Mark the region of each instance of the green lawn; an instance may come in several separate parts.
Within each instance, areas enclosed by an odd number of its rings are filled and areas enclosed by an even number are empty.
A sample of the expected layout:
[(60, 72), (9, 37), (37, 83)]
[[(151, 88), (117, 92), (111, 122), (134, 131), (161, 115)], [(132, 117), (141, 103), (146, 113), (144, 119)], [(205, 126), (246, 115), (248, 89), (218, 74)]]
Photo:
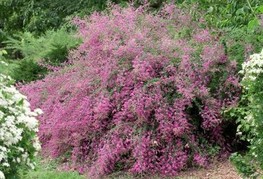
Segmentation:
[(53, 161), (46, 161), (39, 159), (38, 158), (36, 162), (37, 164), (36, 168), (35, 170), (25, 171), (21, 170), (19, 173), (19, 178), (22, 179), (85, 179), (85, 177), (80, 175), (76, 172), (72, 172), (68, 171), (69, 172), (63, 171), (59, 171), (56, 169), (57, 164)]

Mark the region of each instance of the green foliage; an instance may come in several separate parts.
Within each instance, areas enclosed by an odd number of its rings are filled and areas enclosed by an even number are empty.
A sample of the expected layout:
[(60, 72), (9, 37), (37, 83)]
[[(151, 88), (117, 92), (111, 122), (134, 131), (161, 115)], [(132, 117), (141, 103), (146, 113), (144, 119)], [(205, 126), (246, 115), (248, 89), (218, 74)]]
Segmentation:
[[(158, 8), (161, 7), (162, 3), (166, 2), (168, 0), (149, 0), (146, 2), (148, 2), (150, 6), (154, 8)], [(134, 4), (138, 6), (141, 5), (145, 4), (146, 1), (144, 0), (135, 0), (134, 3)]]
[(253, 53), (260, 52), (261, 48), (262, 48), (263, 34), (263, 28), (256, 28), (254, 32), (247, 32), (245, 26), (244, 28), (224, 29), (224, 30), (221, 37), (221, 41), (225, 43), (226, 51), (231, 61), (236, 61), (238, 65), (238, 69), (241, 70), (241, 65), (247, 57)]
[(0, 50), (0, 70), (1, 74), (3, 74), (7, 76), (13, 76), (14, 70), (17, 66), (17, 64), (13, 61), (9, 61), (11, 60), (6, 59), (7, 54), (8, 55), (6, 50)]
[(6, 50), (13, 54), (8, 56), (11, 58), (23, 58), (19, 60), (14, 60), (10, 63), (14, 64), (12, 70), (8, 69), (9, 75), (17, 81), (24, 82), (29, 82), (38, 79), (42, 78), (48, 71), (45, 67), (39, 65), (38, 62), (43, 62), (49, 65), (58, 66), (62, 63), (67, 61), (67, 56), (69, 51), (74, 48), (80, 43), (80, 39), (74, 36), (73, 32), (67, 32), (66, 28), (62, 28), (58, 30), (51, 30), (47, 31), (44, 35), (39, 37), (35, 37), (32, 33), (28, 32), (21, 33), (13, 38), (9, 38), (9, 40), (5, 42), (7, 46), (6, 45)]
[(0, 58), (1, 60), (5, 57), (3, 56), (7, 54), (7, 51), (5, 50), (0, 50)]
[(72, 172), (68, 171), (69, 172), (59, 171), (57, 169), (57, 164), (53, 161), (45, 161), (38, 158), (36, 164), (37, 164), (36, 167), (35, 171), (25, 171), (22, 169), (20, 170), (19, 175), (19, 179), (25, 179), (23, 178), (30, 179), (70, 179), (84, 179), (85, 177), (80, 175), (76, 172)]
[(12, 49), (14, 54), (19, 55), (21, 54), (24, 59), (30, 59), (36, 61), (42, 60), (44, 59), (52, 64), (59, 64), (65, 61), (69, 50), (75, 47), (80, 43), (80, 39), (76, 38), (73, 33), (67, 32), (65, 28), (63, 28), (56, 31), (52, 30), (47, 31), (43, 36), (39, 37), (35, 37), (32, 33), (28, 32), (20, 33), (13, 38), (9, 38), (9, 40), (5, 42), (7, 45), (6, 49)]
[(8, 63), (7, 62), (8, 66), (2, 63), (0, 63), (0, 72), (5, 75), (10, 76), (12, 76), (13, 80), (14, 78), (13, 79), (14, 69), (18, 67), (16, 63)]
[(13, 60), (8, 59), (5, 57), (7, 54), (6, 50), (2, 50), (1, 52), (0, 50), (0, 60), (0, 72), (5, 75), (10, 76), (14, 79), (13, 83), (18, 82), (29, 82), (35, 80), (40, 79), (48, 72), (46, 68), (44, 67), (39, 66), (36, 62), (31, 59)]
[(34, 61), (30, 59), (23, 59), (15, 62), (16, 65), (10, 75), (14, 79), (18, 82), (26, 83), (29, 82), (39, 79), (41, 79), (47, 74), (48, 70), (44, 67), (40, 66)]
[[(72, 0), (47, 0), (43, 1), (35, 0), (0, 0), (0, 28), (4, 31), (10, 34), (20, 31), (26, 31), (33, 32), (36, 34), (41, 34), (48, 30), (53, 28), (57, 29), (67, 21), (66, 17), (70, 16), (81, 15), (86, 15), (96, 10), (101, 10), (105, 8), (107, 4), (107, 0), (90, 0), (86, 1)], [(120, 0), (114, 0), (113, 2), (119, 3), (123, 1)]]
[[(260, 0), (238, 0), (240, 1), (232, 0), (185, 0), (183, 1), (178, 1), (184, 5), (182, 6), (187, 6), (195, 4), (198, 4), (198, 9), (201, 9), (202, 13), (201, 11), (202, 16), (205, 12), (205, 18), (209, 25), (215, 27), (222, 28), (229, 27), (234, 28), (247, 26), (251, 31), (259, 25), (259, 19), (258, 15), (263, 13), (262, 11), (263, 7), (262, 1)], [(194, 14), (199, 13), (197, 12), (193, 12)]]
[(236, 167), (239, 173), (240, 172), (245, 177), (254, 178), (256, 179), (257, 178), (257, 174), (255, 174), (256, 170), (254, 166), (253, 167), (253, 162), (247, 157), (245, 157), (237, 153), (234, 153), (230, 158), (230, 160)]

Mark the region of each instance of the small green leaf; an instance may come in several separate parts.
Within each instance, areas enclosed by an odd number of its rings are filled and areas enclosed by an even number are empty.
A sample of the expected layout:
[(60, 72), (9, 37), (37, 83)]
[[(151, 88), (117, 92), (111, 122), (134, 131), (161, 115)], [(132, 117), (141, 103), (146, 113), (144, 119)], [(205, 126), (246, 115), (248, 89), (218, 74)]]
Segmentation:
[(244, 8), (241, 8), (236, 11), (236, 15), (241, 15), (245, 14)]
[(256, 18), (252, 19), (254, 20), (249, 21), (248, 26), (248, 31), (253, 32), (255, 29), (259, 24), (259, 20)]
[(0, 50), (0, 56), (8, 54), (7, 53), (7, 51), (5, 50)]
[(209, 13), (213, 12), (214, 9), (211, 5), (208, 9), (207, 13)]
[(263, 5), (262, 5), (258, 7), (257, 6), (257, 11), (261, 13), (263, 13)]
[(18, 101), (17, 104), (18, 106), (22, 106), (24, 102), (24, 99), (22, 99)]

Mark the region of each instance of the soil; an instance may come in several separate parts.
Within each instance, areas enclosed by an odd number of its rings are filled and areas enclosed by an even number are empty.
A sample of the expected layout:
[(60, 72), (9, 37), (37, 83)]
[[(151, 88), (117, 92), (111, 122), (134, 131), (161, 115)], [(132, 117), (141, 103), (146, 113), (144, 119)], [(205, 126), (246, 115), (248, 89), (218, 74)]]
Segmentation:
[(183, 172), (178, 176), (178, 178), (187, 179), (242, 179), (241, 175), (238, 174), (235, 168), (229, 161), (230, 160), (226, 160), (224, 161), (216, 161), (207, 168), (205, 170), (204, 168), (200, 169), (194, 169)]

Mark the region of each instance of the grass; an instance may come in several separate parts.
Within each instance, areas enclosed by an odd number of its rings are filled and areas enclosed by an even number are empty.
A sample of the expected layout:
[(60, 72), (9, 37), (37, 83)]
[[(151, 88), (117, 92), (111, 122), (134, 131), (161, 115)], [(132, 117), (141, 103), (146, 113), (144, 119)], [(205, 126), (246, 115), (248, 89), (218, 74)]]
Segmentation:
[(74, 172), (66, 172), (50, 171), (36, 171), (34, 172), (29, 172), (26, 176), (25, 174), (24, 178), (31, 179), (84, 179), (84, 177)]
[(80, 175), (76, 172), (68, 171), (59, 171), (55, 168), (57, 168), (57, 164), (53, 161), (47, 160), (41, 160), (39, 157), (36, 162), (37, 163), (36, 168), (35, 170), (27, 171), (22, 171), (24, 170), (19, 171), (19, 178), (22, 179), (85, 179), (85, 177)]

